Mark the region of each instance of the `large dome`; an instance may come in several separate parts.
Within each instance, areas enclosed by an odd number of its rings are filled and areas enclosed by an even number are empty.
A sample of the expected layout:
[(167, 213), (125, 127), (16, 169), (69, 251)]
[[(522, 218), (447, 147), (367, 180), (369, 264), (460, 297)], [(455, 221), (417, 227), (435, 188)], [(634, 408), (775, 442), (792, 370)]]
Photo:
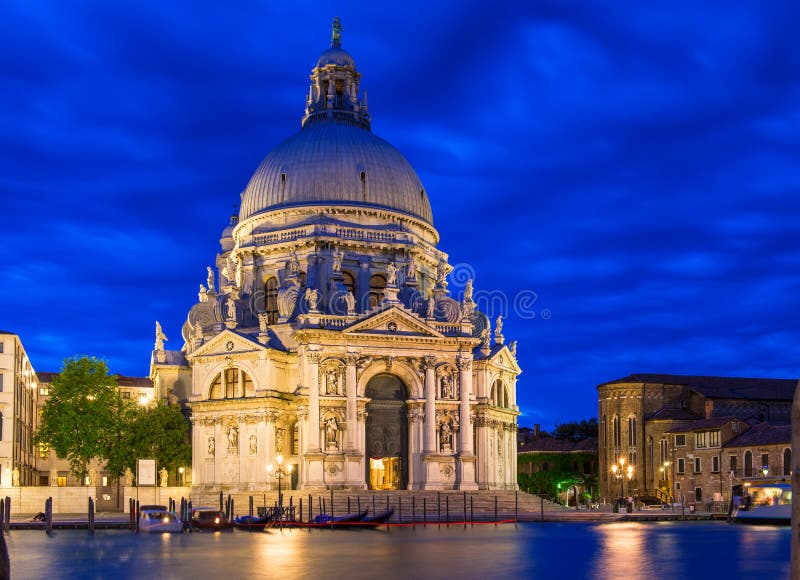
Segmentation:
[(427, 194), (419, 178), (410, 164), (396, 148), (364, 128), (337, 122), (331, 119), (306, 125), (301, 131), (284, 141), (268, 154), (254, 174), (242, 195), (240, 215), (241, 221), (260, 212), (288, 206), (328, 204), (343, 205), (356, 205), (389, 209), (409, 214), (432, 224), (432, 214)]

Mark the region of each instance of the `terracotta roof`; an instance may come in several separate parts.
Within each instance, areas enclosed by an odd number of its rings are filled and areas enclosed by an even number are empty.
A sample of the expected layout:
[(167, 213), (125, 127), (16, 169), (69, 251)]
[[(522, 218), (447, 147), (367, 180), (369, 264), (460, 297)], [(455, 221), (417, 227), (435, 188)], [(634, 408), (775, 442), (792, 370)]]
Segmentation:
[(541, 437), (525, 444), (524, 446), (520, 446), (520, 453), (528, 452), (543, 453), (562, 453), (579, 452), (598, 453), (598, 439), (592, 438), (577, 442), (563, 439), (558, 439), (550, 437)]
[(746, 447), (781, 444), (791, 445), (792, 429), (792, 425), (786, 425), (776, 426), (765, 423), (759, 423), (744, 433), (726, 443), (723, 447)]
[(719, 428), (728, 423), (735, 420), (742, 421), (733, 417), (715, 417), (710, 419), (701, 419), (688, 421), (684, 421), (675, 425), (667, 431), (670, 433), (679, 433), (705, 430)]
[[(119, 375), (115, 375), (116, 380), (119, 387), (134, 388), (153, 388), (153, 384), (151, 379), (144, 377), (131, 377)], [(45, 383), (51, 383), (60, 374), (57, 372), (46, 372), (42, 371), (36, 373), (40, 382)]]
[(695, 376), (660, 374), (633, 374), (626, 377), (605, 383), (598, 386), (627, 383), (637, 383), (660, 384), (687, 386), (707, 398), (744, 399), (753, 400), (771, 400), (792, 401), (798, 383), (798, 379), (781, 379), (705, 376)]
[(687, 409), (662, 408), (646, 417), (646, 420), (696, 420), (701, 418), (701, 416), (692, 412)]

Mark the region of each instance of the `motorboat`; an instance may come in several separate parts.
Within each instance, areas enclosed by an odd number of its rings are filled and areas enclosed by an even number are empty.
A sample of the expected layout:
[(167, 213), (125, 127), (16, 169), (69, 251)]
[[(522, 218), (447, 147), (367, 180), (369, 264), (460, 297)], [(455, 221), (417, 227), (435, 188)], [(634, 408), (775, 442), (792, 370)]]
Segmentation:
[(158, 505), (145, 505), (140, 507), (139, 516), (138, 531), (145, 533), (179, 532), (183, 532), (183, 524), (175, 512), (170, 512), (166, 506)]
[(228, 520), (223, 512), (215, 508), (205, 508), (201, 507), (192, 509), (192, 515), (191, 524), (194, 529), (202, 530), (217, 531), (231, 530), (234, 524)]
[(791, 484), (779, 483), (771, 484), (755, 484), (747, 487), (748, 494), (741, 503), (740, 507), (733, 510), (732, 521), (737, 523), (771, 525), (791, 525), (792, 491)]

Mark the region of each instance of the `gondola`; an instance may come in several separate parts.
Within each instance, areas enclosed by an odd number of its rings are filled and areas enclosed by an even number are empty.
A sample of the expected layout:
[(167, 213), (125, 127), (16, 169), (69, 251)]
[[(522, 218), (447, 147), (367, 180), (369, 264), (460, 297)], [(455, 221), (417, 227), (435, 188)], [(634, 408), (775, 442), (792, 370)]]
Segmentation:
[(340, 527), (344, 525), (354, 524), (363, 520), (367, 516), (368, 510), (361, 511), (363, 512), (349, 514), (342, 516), (337, 516), (333, 517), (328, 514), (319, 514), (312, 519), (312, 524), (320, 526), (325, 526)]
[(273, 514), (271, 512), (263, 516), (254, 516), (246, 515), (240, 516), (234, 519), (234, 526), (238, 529), (249, 531), (261, 531), (273, 524), (274, 520)]
[(393, 516), (394, 509), (390, 509), (383, 512), (377, 514), (371, 517), (366, 517), (358, 523), (359, 526), (376, 527), (387, 523), (389, 519)]

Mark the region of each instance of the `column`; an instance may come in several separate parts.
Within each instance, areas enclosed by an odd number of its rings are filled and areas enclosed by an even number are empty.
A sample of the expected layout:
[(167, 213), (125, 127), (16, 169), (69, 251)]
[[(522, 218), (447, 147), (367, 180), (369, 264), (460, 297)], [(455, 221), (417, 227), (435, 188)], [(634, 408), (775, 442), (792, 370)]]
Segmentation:
[(424, 389), (425, 393), (424, 452), (426, 454), (434, 453), (438, 451), (436, 444), (436, 415), (435, 410), (436, 402), (436, 385), (435, 368), (436, 360), (434, 356), (425, 356), (423, 362), (423, 366), (425, 373)]
[(472, 427), (470, 413), (470, 397), (472, 390), (472, 359), (459, 357), (456, 362), (459, 370), (459, 388), (460, 394), (458, 447), (459, 451), (456, 464), (457, 468), (457, 488), (463, 490), (472, 490), (478, 487), (475, 481), (475, 456), (472, 450)]
[(238, 369), (237, 375), (238, 379), (237, 384), (237, 397), (244, 397), (244, 374), (242, 370)]
[[(264, 451), (263, 455), (265, 460), (261, 467), (262, 473), (258, 475), (265, 480), (273, 478), (267, 474), (266, 466), (271, 464), (276, 466), (275, 439), (275, 423), (277, 416), (277, 412), (269, 410), (265, 414), (265, 425), (263, 443)], [(268, 489), (274, 488), (274, 481), (267, 481)]]
[(355, 451), (358, 447), (357, 403), (357, 363), (358, 355), (349, 353), (346, 357), (346, 374), (345, 378), (346, 398), (346, 422), (347, 426), (346, 435), (346, 444), (345, 449), (348, 451)]
[(248, 437), (246, 431), (246, 426), (245, 417), (240, 414), (237, 418), (238, 440), (238, 448), (237, 450), (239, 466), (239, 482), (240, 486), (247, 481), (247, 468), (246, 470), (248, 453)]
[(223, 432), (221, 417), (216, 417), (214, 425), (214, 439), (215, 443), (214, 466), (214, 483), (222, 484), (223, 462), (227, 445), (227, 439)]
[(307, 377), (309, 406), (308, 413), (308, 426), (306, 448), (307, 452), (320, 452), (320, 426), (319, 403), (319, 368), (320, 356), (319, 352), (310, 352), (308, 355)]

